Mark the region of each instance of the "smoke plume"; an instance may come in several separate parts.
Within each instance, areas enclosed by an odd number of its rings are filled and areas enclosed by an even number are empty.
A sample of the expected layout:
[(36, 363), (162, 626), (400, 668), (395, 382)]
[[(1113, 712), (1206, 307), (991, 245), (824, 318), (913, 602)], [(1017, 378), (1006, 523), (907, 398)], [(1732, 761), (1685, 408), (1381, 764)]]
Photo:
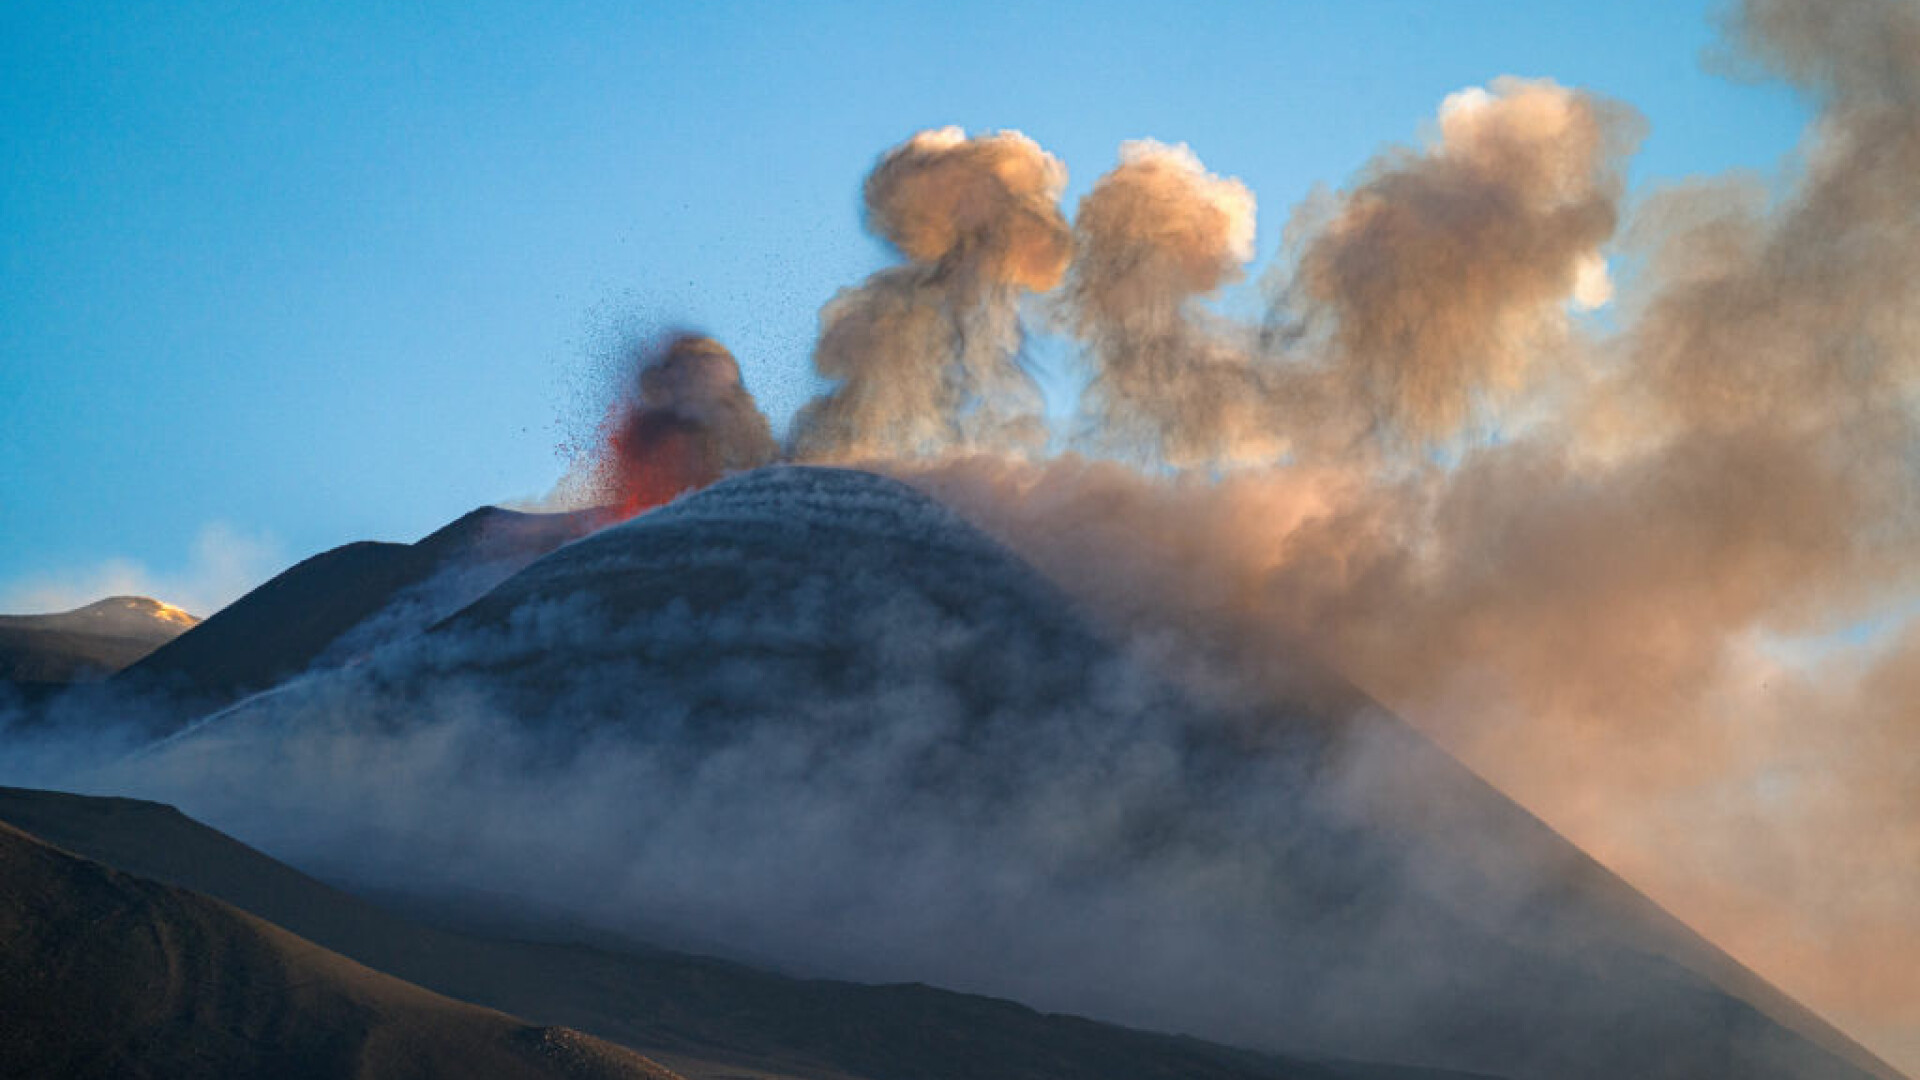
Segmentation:
[(1095, 375), (1086, 405), (1094, 427), (1086, 443), (1106, 454), (1148, 453), (1178, 467), (1377, 456), (1453, 440), (1473, 421), (1492, 424), (1505, 404), (1571, 354), (1569, 309), (1601, 307), (1612, 295), (1601, 247), (1615, 232), (1623, 193), (1622, 162), (1638, 138), (1640, 121), (1628, 108), (1545, 80), (1502, 79), (1449, 96), (1440, 108), (1436, 141), (1424, 150), (1394, 149), (1371, 162), (1354, 189), (1308, 203), (1294, 219), (1279, 297), (1265, 327), (1235, 326), (1195, 302), (1233, 279), (1252, 257), (1253, 197), (1240, 183), (1209, 175), (1190, 150), (1143, 141), (1122, 147), (1122, 161), (1082, 202), (1075, 221), (1076, 253), (1064, 302), (1070, 328), (1087, 346)]
[(780, 452), (767, 420), (743, 384), (737, 361), (722, 344), (705, 335), (679, 334), (658, 349), (635, 351), (636, 374), (603, 423), (596, 455), (589, 460), (584, 492), (574, 493), (573, 501), (610, 505), (621, 519), (711, 483), (728, 473), (754, 468), (775, 460)]
[[(1621, 160), (1638, 140), (1638, 119), (1626, 108), (1545, 80), (1505, 78), (1449, 96), (1439, 110), (1437, 142), (1423, 151), (1393, 150), (1370, 164), (1359, 187), (1341, 195), (1320, 222), (1310, 214), (1293, 225), (1297, 245), (1276, 323), (1301, 342), (1337, 385), (1314, 402), (1324, 414), (1329, 398), (1347, 413), (1357, 410), (1365, 431), (1420, 442), (1451, 437), (1483, 407), (1493, 407), (1522, 387), (1532, 368), (1552, 352), (1566, 330), (1566, 306), (1596, 307), (1610, 297), (1600, 246), (1614, 233), (1622, 189)], [(1341, 439), (1332, 448), (1345, 453), (1351, 446)]]
[(821, 313), (821, 334), (813, 356), (816, 369), (840, 385), (805, 408), (795, 420), (795, 449), (799, 458), (838, 460), (935, 453), (961, 447), (1035, 447), (1045, 441), (1037, 386), (1017, 362), (1021, 341), (1017, 304), (1022, 292), (1051, 290), (1059, 281), (1069, 259), (1070, 235), (1057, 204), (1067, 176), (1061, 163), (1017, 131), (968, 138), (957, 127), (922, 132), (885, 155), (864, 184), (869, 227), (910, 260), (836, 296)]
[(1242, 183), (1209, 175), (1190, 149), (1143, 140), (1121, 146), (1121, 164), (1102, 178), (1079, 205), (1074, 223), (1075, 257), (1063, 300), (1069, 326), (1089, 347), (1096, 372), (1085, 405), (1093, 445), (1123, 454), (1142, 448), (1175, 465), (1271, 457), (1281, 433), (1267, 402), (1274, 392), (1253, 362), (1248, 348), (1222, 320), (1209, 319), (1194, 301), (1240, 276), (1240, 268), (1253, 258), (1254, 198)]

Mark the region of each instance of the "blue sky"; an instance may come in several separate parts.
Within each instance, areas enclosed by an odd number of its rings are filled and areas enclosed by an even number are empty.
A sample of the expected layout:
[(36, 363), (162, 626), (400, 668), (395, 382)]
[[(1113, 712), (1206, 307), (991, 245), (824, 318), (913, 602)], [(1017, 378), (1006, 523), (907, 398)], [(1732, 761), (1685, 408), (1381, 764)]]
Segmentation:
[(1385, 143), (1415, 141), (1445, 94), (1505, 74), (1548, 76), (1628, 101), (1647, 115), (1650, 133), (1632, 170), (1636, 185), (1737, 168), (1772, 171), (1792, 149), (1807, 114), (1784, 90), (1725, 79), (1700, 63), (1715, 39), (1710, 4), (1690, 2), (1091, 4), (443, 4), (57, 3), (10, 0), (0, 17), (0, 610), (58, 606), (107, 591), (152, 591), (201, 613), (292, 561), (356, 538), (412, 540), (476, 505), (542, 494), (565, 466), (555, 445), (592, 418), (606, 354), (627, 327), (685, 325), (710, 331), (734, 349), (777, 429), (814, 388), (806, 361), (820, 303), (888, 260), (859, 224), (859, 181), (879, 153), (922, 127), (1020, 128), (1067, 163), (1069, 208), (1132, 137), (1188, 142), (1212, 170), (1244, 179), (1261, 200), (1258, 271), (1274, 254), (1289, 209), (1318, 183), (1340, 186)]

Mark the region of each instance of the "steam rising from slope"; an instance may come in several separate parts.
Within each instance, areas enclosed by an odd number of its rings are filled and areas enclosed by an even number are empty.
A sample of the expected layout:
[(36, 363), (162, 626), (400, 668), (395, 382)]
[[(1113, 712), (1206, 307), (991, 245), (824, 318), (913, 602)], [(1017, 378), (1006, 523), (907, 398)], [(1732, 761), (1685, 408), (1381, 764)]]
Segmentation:
[(841, 383), (834, 391), (808, 405), (796, 419), (795, 447), (803, 458), (835, 460), (890, 454), (922, 455), (962, 447), (1029, 447), (1044, 442), (1037, 387), (1016, 361), (1021, 341), (1017, 305), (1021, 292), (1052, 289), (1065, 270), (1069, 255), (1069, 232), (1057, 204), (1067, 176), (1061, 163), (1017, 131), (969, 138), (955, 127), (920, 133), (886, 154), (865, 182), (868, 225), (911, 261), (879, 272), (858, 288), (841, 292), (824, 310), (813, 362), (821, 374)]

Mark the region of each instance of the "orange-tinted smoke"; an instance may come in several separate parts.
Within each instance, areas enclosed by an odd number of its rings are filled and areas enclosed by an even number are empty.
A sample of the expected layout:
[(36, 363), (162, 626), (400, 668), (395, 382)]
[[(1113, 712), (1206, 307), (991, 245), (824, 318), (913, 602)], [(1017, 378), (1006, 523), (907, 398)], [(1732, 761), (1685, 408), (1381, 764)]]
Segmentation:
[(726, 348), (708, 336), (685, 334), (674, 338), (662, 349), (637, 353), (638, 368), (628, 396), (613, 406), (603, 427), (600, 457), (595, 470), (601, 499), (613, 507), (618, 518), (626, 518), (720, 479), (724, 474), (769, 463), (779, 455), (769, 424), (744, 386), (737, 362)]
[(1017, 361), (1021, 340), (1017, 306), (1022, 293), (1051, 289), (1064, 273), (1070, 253), (1070, 234), (1057, 204), (1067, 177), (1060, 162), (1018, 131), (968, 137), (955, 127), (920, 133), (884, 155), (866, 181), (864, 193), (869, 227), (896, 247), (910, 262), (878, 272), (857, 288), (844, 290), (824, 308), (813, 361), (818, 372), (839, 385), (801, 410), (794, 427), (795, 456), (810, 460), (843, 460), (931, 454), (968, 446), (1033, 446), (1045, 441), (1038, 387)]
[(1089, 348), (1094, 375), (1083, 404), (1086, 442), (1107, 451), (1140, 447), (1174, 465), (1270, 458), (1280, 448), (1281, 430), (1271, 404), (1277, 391), (1254, 357), (1251, 338), (1199, 309), (1195, 301), (1240, 276), (1240, 267), (1253, 258), (1255, 202), (1241, 182), (1211, 175), (1189, 148), (1141, 140), (1122, 145), (1120, 164), (1100, 179), (1079, 205), (1074, 223), (1075, 256), (1061, 304), (1068, 326)]
[(1640, 124), (1630, 109), (1548, 81), (1505, 78), (1449, 96), (1439, 110), (1437, 143), (1418, 151), (1397, 149), (1375, 158), (1358, 186), (1294, 224), (1294, 251), (1282, 312), (1330, 381), (1310, 410), (1295, 412), (1296, 425), (1350, 423), (1368, 431), (1422, 442), (1447, 439), (1475, 417), (1476, 411), (1517, 391), (1564, 330), (1567, 305), (1595, 307), (1611, 295), (1599, 247), (1612, 235), (1618, 218), (1624, 156), (1638, 140)]
[(1065, 224), (1057, 204), (1067, 177), (1063, 165), (1027, 136), (1013, 130), (968, 138), (956, 127), (921, 132), (886, 154), (866, 180), (864, 192), (870, 227), (917, 264), (965, 263), (981, 281), (1045, 292), (1059, 282), (1070, 257)]

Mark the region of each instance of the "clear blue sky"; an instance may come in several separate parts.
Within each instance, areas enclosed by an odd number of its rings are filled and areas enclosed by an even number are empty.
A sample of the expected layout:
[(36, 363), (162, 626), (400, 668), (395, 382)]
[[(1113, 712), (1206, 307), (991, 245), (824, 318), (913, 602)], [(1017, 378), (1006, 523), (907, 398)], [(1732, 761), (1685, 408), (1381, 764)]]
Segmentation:
[(1339, 186), (1384, 143), (1415, 141), (1444, 94), (1504, 74), (1547, 76), (1626, 100), (1647, 114), (1651, 132), (1633, 170), (1636, 183), (1736, 168), (1772, 170), (1795, 143), (1806, 113), (1780, 88), (1734, 83), (1703, 70), (1712, 6), (1692, 0), (1147, 4), (649, 3), (73, 3), (8, 0), (0, 19), (0, 609), (127, 580), (200, 606), (293, 560), (357, 538), (413, 539), (478, 504), (542, 494), (563, 469), (555, 448), (594, 390), (593, 362), (623, 324), (680, 324), (708, 330), (733, 347), (777, 429), (813, 389), (806, 362), (819, 304), (887, 259), (859, 227), (858, 185), (877, 154), (921, 127), (1020, 128), (1067, 163), (1069, 207), (1131, 137), (1187, 141), (1214, 171), (1241, 177), (1261, 199), (1259, 254), (1270, 260), (1289, 209), (1318, 182)]

